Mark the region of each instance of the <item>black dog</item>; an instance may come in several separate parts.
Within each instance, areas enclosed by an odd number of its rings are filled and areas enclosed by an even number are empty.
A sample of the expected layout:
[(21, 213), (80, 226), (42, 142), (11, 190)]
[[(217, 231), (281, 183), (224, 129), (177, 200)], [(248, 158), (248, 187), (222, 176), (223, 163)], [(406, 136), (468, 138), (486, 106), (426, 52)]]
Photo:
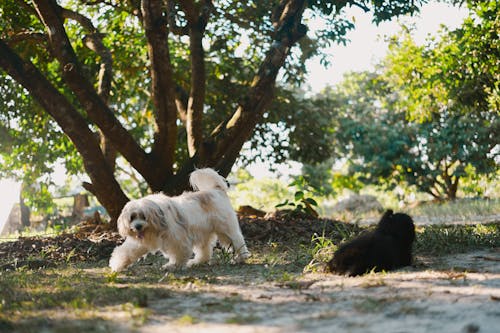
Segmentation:
[(392, 210), (387, 210), (382, 217), (375, 230), (364, 233), (350, 241), (340, 246), (338, 250), (334, 253), (334, 257), (329, 261), (328, 266), (330, 271), (351, 276), (361, 275), (371, 271), (388, 271), (412, 264), (412, 244), (415, 238), (415, 229), (413, 221), (409, 215), (401, 213), (394, 214)]

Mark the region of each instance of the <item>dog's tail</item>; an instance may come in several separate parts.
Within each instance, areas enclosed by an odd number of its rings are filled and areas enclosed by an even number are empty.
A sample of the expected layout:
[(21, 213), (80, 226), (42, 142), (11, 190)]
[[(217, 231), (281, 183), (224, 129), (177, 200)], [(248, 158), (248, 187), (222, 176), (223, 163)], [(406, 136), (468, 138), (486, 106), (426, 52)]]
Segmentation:
[(189, 179), (190, 183), (194, 190), (198, 191), (202, 191), (216, 189), (226, 191), (229, 189), (229, 184), (225, 178), (220, 175), (214, 170), (210, 168), (205, 168), (201, 169), (198, 169), (192, 172)]

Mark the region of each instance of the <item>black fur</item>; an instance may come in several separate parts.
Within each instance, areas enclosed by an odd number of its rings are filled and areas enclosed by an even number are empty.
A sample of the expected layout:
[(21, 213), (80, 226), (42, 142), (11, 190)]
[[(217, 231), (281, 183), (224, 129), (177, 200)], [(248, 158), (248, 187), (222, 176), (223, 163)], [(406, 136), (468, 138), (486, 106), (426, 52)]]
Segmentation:
[(340, 246), (338, 250), (334, 253), (334, 257), (329, 261), (328, 266), (330, 271), (351, 276), (361, 275), (373, 270), (377, 272), (382, 271), (388, 271), (412, 264), (412, 245), (415, 238), (415, 229), (413, 221), (409, 215), (401, 213), (394, 214), (392, 210), (387, 210), (382, 217), (375, 230), (364, 233), (350, 241)]

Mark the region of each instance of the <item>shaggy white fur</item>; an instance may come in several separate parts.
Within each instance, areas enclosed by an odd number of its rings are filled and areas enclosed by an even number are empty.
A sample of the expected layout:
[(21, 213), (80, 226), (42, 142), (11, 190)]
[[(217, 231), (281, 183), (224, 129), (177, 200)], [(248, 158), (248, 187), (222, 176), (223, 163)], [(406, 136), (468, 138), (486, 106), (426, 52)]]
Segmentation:
[[(123, 244), (115, 248), (110, 259), (109, 265), (113, 271), (121, 271), (147, 253), (159, 251), (170, 260), (166, 266), (167, 270), (181, 269), (210, 261), (217, 240), (226, 248), (232, 246), (234, 250), (234, 262), (242, 262), (250, 256), (240, 229), (236, 214), (233, 209), (226, 192), (228, 188), (226, 180), (211, 168), (195, 170), (190, 176), (190, 183), (197, 192), (186, 192), (176, 197), (170, 197), (160, 193), (146, 196), (146, 197), (128, 202), (123, 209), (118, 220), (118, 230), (121, 235), (126, 238)], [(194, 258), (190, 259), (194, 253)]]

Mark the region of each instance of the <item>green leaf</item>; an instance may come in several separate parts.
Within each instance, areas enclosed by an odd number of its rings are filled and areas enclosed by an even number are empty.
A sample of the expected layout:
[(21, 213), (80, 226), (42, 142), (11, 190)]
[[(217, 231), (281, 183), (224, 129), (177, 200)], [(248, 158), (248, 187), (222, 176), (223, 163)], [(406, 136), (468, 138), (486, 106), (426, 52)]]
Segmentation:
[(317, 202), (314, 199), (310, 198), (305, 198), (304, 201), (308, 203), (310, 205), (314, 206), (318, 206)]
[(299, 201), (303, 199), (304, 197), (304, 192), (302, 191), (296, 191), (294, 197), (295, 197), (295, 201)]

